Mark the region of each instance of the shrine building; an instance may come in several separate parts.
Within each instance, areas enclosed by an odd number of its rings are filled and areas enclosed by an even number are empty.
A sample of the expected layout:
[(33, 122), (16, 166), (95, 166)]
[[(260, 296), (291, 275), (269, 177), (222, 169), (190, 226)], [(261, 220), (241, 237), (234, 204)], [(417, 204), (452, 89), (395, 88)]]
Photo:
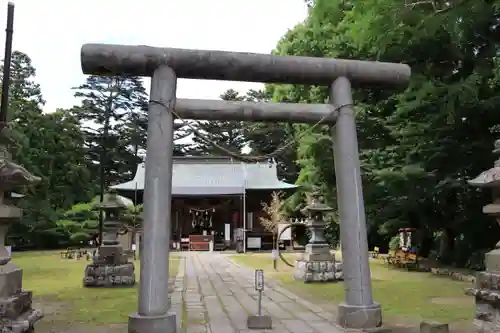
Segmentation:
[[(292, 192), (299, 186), (278, 180), (276, 161), (253, 163), (242, 163), (231, 158), (202, 156), (203, 157), (174, 157), (172, 185), (172, 224), (171, 239), (173, 248), (195, 250), (210, 250), (210, 245), (216, 250), (231, 248), (255, 250), (272, 248), (272, 234), (265, 231), (258, 218), (263, 215), (262, 202), (270, 202), (272, 191)], [(134, 179), (128, 182), (111, 186), (121, 194), (134, 200), (136, 204), (142, 204), (145, 179), (145, 163), (139, 164)]]

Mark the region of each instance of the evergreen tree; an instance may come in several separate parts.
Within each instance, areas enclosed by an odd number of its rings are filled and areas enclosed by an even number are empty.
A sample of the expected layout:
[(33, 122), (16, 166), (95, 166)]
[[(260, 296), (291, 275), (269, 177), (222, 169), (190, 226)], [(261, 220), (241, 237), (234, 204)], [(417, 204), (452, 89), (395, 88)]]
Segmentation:
[[(189, 153), (193, 155), (224, 155), (224, 152), (220, 149), (214, 146), (211, 141), (221, 147), (237, 153), (241, 152), (246, 143), (244, 132), (245, 123), (240, 121), (218, 121), (204, 121), (198, 122), (197, 130), (200, 135), (194, 135), (193, 140), (194, 144), (189, 148)], [(240, 101), (244, 100), (244, 96), (240, 96), (237, 91), (230, 89), (223, 93), (220, 97), (222, 100), (231, 101)]]
[[(28, 113), (34, 112), (39, 113), (43, 112), (41, 108), (45, 103), (43, 99), (40, 87), (34, 80), (36, 71), (32, 64), (30, 57), (26, 54), (18, 51), (13, 51), (11, 59), (10, 74), (9, 107), (8, 120), (13, 122), (24, 121), (23, 117)], [(2, 70), (0, 75), (3, 75), (3, 64), (1, 67)]]
[[(248, 122), (244, 129), (244, 133), (251, 155), (272, 155), (277, 163), (278, 169), (278, 176), (283, 179), (290, 182), (295, 182), (297, 176), (298, 170), (297, 166), (295, 162), (296, 158), (296, 144), (291, 144), (285, 149), (280, 149), (285, 145), (294, 141), (294, 134), (293, 125), (289, 123), (253, 122)], [(245, 101), (256, 102), (270, 102), (272, 99), (272, 86), (268, 86), (267, 90), (249, 90), (245, 96)], [(275, 157), (274, 154), (279, 148), (279, 152)]]
[[(341, 0), (314, 0), (305, 21), (289, 31), (278, 44), (275, 54), (365, 59), (408, 63), (412, 68), (412, 78), (409, 88), (402, 92), (371, 89), (356, 90), (354, 96), (356, 102), (358, 137), (362, 161), (364, 193), (371, 246), (385, 246), (400, 227), (413, 227), (418, 230), (415, 239), (421, 254), (427, 255), (433, 243), (440, 244), (435, 248), (443, 261), (464, 266), (475, 252), (494, 245), (498, 238), (498, 225), (481, 213), (481, 207), (489, 201), (488, 194), (472, 188), (465, 183), (493, 164), (492, 145), (495, 135), (489, 129), (499, 123), (498, 75), (499, 11), (498, 1), (488, 2), (465, 1), (436, 3), (423, 1), (371, 0), (359, 4)], [(325, 126), (310, 131), (310, 125), (293, 125), (297, 135), (301, 137), (297, 151), (301, 168), (298, 182), (306, 188), (319, 185), (332, 206), (336, 204), (335, 177), (330, 129)], [(326, 87), (275, 85), (273, 98), (280, 101), (324, 103), (329, 96)]]
[(75, 202), (88, 200), (91, 195), (91, 179), (83, 147), (84, 137), (77, 120), (64, 110), (60, 110), (50, 113), (42, 113), (43, 99), (39, 85), (35, 81), (36, 72), (28, 55), (17, 51), (12, 54), (11, 73), (11, 84), (9, 98), (8, 118), (13, 137), (16, 141), (9, 147), (14, 162), (23, 165), (32, 173), (41, 178), (41, 182), (35, 184), (29, 188), (19, 188), (15, 190), (26, 195), (19, 204), (23, 209), (23, 215), (20, 223), (13, 224), (9, 237), (18, 245), (41, 247), (57, 247), (67, 234), (59, 232), (56, 225), (57, 210), (71, 207)]
[(142, 160), (138, 155), (140, 149), (144, 149), (147, 136), (147, 95), (141, 79), (137, 77), (109, 77), (89, 76), (83, 84), (76, 88), (75, 97), (82, 99), (82, 106), (73, 109), (73, 113), (80, 121), (87, 136), (87, 145), (88, 153), (97, 159), (96, 168), (102, 161), (105, 171), (105, 185), (107, 186), (126, 181), (130, 179), (135, 171), (137, 164)]

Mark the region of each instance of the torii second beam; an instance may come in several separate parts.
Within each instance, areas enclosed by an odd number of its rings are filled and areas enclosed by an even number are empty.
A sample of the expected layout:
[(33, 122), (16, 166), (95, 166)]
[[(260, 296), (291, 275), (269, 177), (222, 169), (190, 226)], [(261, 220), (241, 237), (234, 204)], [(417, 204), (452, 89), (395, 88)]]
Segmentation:
[(309, 104), (287, 103), (259, 102), (235, 101), (213, 100), (187, 99), (177, 99), (175, 108), (175, 112), (183, 119), (202, 120), (224, 120), (247, 121), (276, 122), (289, 122), (314, 124), (320, 121), (325, 124), (334, 124), (338, 116), (338, 112), (332, 104)]

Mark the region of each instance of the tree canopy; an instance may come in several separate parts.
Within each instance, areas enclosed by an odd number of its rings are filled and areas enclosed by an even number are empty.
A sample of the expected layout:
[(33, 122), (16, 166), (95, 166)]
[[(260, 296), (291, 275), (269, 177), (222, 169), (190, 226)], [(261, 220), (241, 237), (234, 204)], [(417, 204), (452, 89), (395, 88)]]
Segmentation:
[[(496, 221), (483, 214), (481, 208), (491, 200), (491, 193), (467, 186), (467, 181), (493, 165), (493, 141), (498, 138), (500, 119), (500, 66), (499, 1), (460, 1), (366, 0), (361, 2), (344, 0), (308, 0), (309, 12), (306, 19), (288, 31), (276, 45), (275, 54), (374, 60), (408, 63), (412, 69), (412, 78), (408, 89), (396, 91), (367, 88), (355, 90), (354, 95), (370, 247), (376, 246), (386, 249), (392, 236), (403, 226), (418, 229), (417, 241), (421, 256), (434, 254), (444, 262), (462, 266), (475, 266), (474, 260), (496, 243), (500, 231)], [(103, 78), (90, 76), (75, 91), (75, 107), (43, 114), (43, 97), (29, 56), (17, 51), (13, 55), (9, 118), (18, 143), (11, 148), (14, 160), (42, 178), (41, 184), (18, 190), (27, 196), (19, 203), (26, 210), (22, 222), (11, 229), (11, 239), (26, 246), (38, 247), (61, 246), (79, 238), (74, 236), (92, 227), (91, 216), (82, 221), (67, 212), (92, 200), (98, 193), (98, 168), (104, 148), (107, 185), (130, 180), (146, 146), (148, 97), (140, 78)], [(291, 143), (276, 156), (280, 178), (303, 186), (284, 203), (288, 214), (293, 216), (305, 200), (305, 192), (312, 187), (320, 188), (329, 205), (336, 207), (336, 190), (332, 140), (329, 127), (286, 123), (277, 124), (218, 121), (183, 122), (177, 119), (177, 140), (175, 155), (224, 155), (213, 143), (235, 152), (256, 155), (270, 154), (287, 142)], [(238, 92), (233, 90), (222, 92), (221, 98), (227, 100), (269, 101), (304, 103), (325, 103), (328, 99), (327, 87), (269, 84), (261, 91)], [(79, 223), (78, 228), (65, 221)]]

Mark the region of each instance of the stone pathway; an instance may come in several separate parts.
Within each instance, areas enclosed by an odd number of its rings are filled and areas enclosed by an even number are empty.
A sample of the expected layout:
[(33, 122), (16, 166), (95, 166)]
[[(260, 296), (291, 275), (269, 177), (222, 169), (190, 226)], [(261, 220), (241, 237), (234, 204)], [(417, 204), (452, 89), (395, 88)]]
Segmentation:
[[(217, 253), (207, 253), (185, 252), (176, 254), (184, 257), (180, 264), (179, 271), (174, 284), (174, 290), (172, 294), (172, 308), (177, 314), (179, 325), (185, 333), (232, 333), (267, 332), (256, 330), (248, 330), (246, 326), (247, 315), (257, 313), (257, 293), (253, 288), (254, 270), (236, 264), (223, 254)], [(263, 313), (272, 316), (273, 326), (272, 332), (279, 333), (334, 333), (343, 332), (332, 324), (335, 318), (334, 314), (301, 298), (282, 287), (276, 281), (267, 281), (263, 295), (262, 303)]]

